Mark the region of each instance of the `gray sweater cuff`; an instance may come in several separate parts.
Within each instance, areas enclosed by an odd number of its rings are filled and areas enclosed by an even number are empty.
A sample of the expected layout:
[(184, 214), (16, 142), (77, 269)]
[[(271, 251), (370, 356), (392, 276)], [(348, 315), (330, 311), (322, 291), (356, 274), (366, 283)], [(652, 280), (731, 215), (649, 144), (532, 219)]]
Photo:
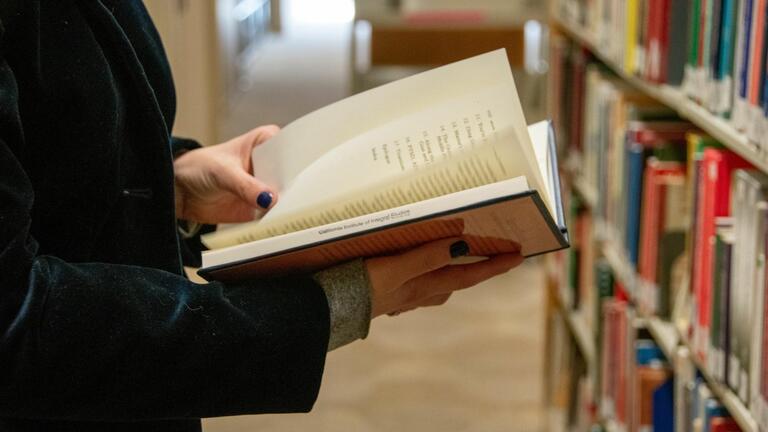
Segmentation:
[(319, 272), (314, 275), (314, 279), (319, 283), (325, 292), (330, 310), (330, 336), (328, 352), (358, 339), (364, 339), (368, 334), (371, 318), (371, 305), (370, 284), (367, 271), (363, 259), (357, 259)]

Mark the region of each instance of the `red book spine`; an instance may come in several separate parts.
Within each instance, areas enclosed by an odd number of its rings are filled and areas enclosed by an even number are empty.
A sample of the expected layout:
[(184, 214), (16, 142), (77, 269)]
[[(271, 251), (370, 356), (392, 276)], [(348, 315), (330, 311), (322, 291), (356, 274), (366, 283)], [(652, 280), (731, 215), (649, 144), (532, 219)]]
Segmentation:
[(759, 106), (759, 95), (763, 77), (761, 75), (762, 62), (761, 62), (764, 40), (764, 33), (766, 0), (757, 0), (756, 12), (753, 16), (753, 20), (755, 20), (755, 24), (752, 32), (753, 40), (750, 66), (748, 96), (750, 104), (755, 106)]
[(669, 32), (671, 9), (671, 0), (661, 0), (662, 4), (660, 18), (660, 27), (659, 31), (660, 35), (659, 40), (659, 47), (660, 51), (659, 58), (658, 83), (666, 83), (667, 79), (669, 43)]
[(713, 247), (712, 240), (715, 234), (715, 218), (729, 215), (731, 182), (732, 173), (735, 169), (752, 167), (749, 163), (734, 153), (727, 150), (708, 148), (704, 152), (702, 166), (703, 182), (704, 188), (699, 210), (702, 223), (699, 227), (702, 241), (696, 243), (696, 247), (701, 250), (699, 256), (701, 261), (699, 269), (701, 272), (698, 276), (698, 311), (699, 339), (696, 345), (699, 358), (705, 361), (711, 314), (711, 301), (712, 279), (706, 276), (712, 274)]
[(736, 421), (731, 417), (713, 417), (710, 422), (710, 432), (741, 432), (741, 429)]
[(659, 14), (661, 7), (662, 0), (649, 0), (647, 18), (647, 30), (645, 44), (645, 49), (646, 55), (644, 69), (644, 78), (651, 81), (656, 81), (658, 61), (659, 24), (660, 24)]
[(629, 361), (629, 329), (627, 324), (626, 303), (620, 303), (617, 323), (618, 345), (618, 356), (617, 389), (616, 405), (617, 409), (616, 416), (618, 422), (623, 425), (627, 425), (629, 420), (630, 406), (629, 391), (630, 391), (628, 371)]

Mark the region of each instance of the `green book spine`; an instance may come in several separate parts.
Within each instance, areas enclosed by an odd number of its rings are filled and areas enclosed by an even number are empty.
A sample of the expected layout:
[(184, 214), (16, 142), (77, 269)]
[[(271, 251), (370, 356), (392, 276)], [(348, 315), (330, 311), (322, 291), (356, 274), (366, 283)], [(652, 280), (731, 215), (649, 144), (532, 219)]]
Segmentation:
[(689, 28), (688, 49), (688, 63), (690, 66), (695, 68), (698, 64), (699, 43), (701, 0), (693, 0), (692, 5), (692, 10), (689, 19), (691, 20)]

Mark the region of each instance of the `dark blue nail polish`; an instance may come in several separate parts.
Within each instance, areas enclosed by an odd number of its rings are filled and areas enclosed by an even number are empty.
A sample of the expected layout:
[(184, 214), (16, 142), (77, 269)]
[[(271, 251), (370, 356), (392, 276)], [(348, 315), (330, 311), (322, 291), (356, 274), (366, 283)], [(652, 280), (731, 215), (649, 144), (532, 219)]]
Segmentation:
[(461, 240), (454, 243), (450, 245), (450, 254), (452, 258), (455, 258), (468, 255), (469, 253), (469, 246), (465, 241)]
[(273, 198), (272, 193), (265, 191), (259, 194), (256, 201), (257, 201), (258, 206), (259, 206), (265, 209), (269, 208), (272, 202)]

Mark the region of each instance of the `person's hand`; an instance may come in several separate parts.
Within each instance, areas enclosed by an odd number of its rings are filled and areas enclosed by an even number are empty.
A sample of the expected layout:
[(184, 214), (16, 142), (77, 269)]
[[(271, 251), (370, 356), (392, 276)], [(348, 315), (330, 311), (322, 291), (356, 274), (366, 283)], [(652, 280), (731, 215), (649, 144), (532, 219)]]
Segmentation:
[(398, 255), (372, 258), (365, 261), (369, 275), (372, 291), (371, 299), (372, 309), (371, 318), (386, 314), (396, 314), (420, 307), (440, 305), (446, 302), (454, 291), (470, 287), (492, 277), (506, 272), (522, 263), (524, 259), (520, 254), (514, 253), (497, 255), (476, 263), (459, 265), (449, 265), (452, 258), (471, 254), (466, 243), (458, 237), (431, 242)]
[(243, 222), (253, 220), (259, 211), (263, 212), (275, 204), (277, 198), (276, 191), (255, 177), (252, 172), (251, 153), (253, 148), (269, 139), (280, 130), (276, 125), (260, 127), (224, 143), (187, 152), (176, 158), (174, 162), (176, 211), (178, 219), (204, 223), (212, 223)]

